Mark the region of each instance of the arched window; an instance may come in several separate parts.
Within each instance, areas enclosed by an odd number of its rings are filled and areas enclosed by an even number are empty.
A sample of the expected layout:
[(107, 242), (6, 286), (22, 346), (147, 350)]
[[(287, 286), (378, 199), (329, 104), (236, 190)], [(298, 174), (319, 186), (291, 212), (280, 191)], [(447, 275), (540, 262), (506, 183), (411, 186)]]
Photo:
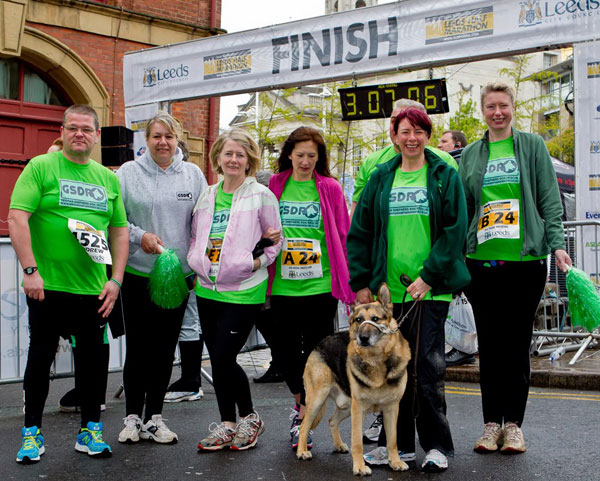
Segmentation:
[(366, 7), (366, 4), (364, 0), (357, 0), (355, 3), (355, 8), (359, 8)]
[(70, 105), (63, 98), (61, 94), (44, 80), (36, 71), (26, 64), (10, 59), (0, 59), (0, 99), (17, 101), (21, 102), (57, 106), (65, 106)]

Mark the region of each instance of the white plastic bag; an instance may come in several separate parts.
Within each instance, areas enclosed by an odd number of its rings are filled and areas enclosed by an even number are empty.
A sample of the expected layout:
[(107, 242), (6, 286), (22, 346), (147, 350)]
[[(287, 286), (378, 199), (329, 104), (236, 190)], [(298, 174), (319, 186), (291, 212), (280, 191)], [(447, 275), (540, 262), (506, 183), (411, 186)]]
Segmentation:
[(476, 329), (472, 307), (464, 293), (462, 293), (453, 299), (450, 305), (445, 326), (445, 339), (447, 344), (460, 351), (469, 354), (474, 354), (478, 350)]

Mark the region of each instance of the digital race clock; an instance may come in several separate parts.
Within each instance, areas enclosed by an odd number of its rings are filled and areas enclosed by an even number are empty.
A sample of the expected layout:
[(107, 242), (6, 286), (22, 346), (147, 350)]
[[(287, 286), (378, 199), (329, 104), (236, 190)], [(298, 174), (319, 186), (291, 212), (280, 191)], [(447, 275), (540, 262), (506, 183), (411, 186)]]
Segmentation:
[(429, 114), (445, 113), (449, 111), (446, 83), (445, 79), (426, 80), (378, 85), (364, 86), (338, 89), (340, 97), (343, 119), (346, 121), (368, 119), (389, 118), (393, 110), (394, 101), (403, 98), (411, 99), (421, 103), (425, 106)]

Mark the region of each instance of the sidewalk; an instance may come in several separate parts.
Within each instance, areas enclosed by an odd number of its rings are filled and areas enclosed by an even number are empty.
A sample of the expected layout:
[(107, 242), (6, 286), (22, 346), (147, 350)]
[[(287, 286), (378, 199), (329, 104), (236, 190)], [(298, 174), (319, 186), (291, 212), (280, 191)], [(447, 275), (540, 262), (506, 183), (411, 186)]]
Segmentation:
[[(586, 390), (600, 390), (600, 349), (587, 349), (573, 367), (568, 364), (577, 351), (566, 352), (558, 361), (551, 362), (547, 356), (539, 357), (531, 357), (531, 387), (546, 387), (563, 389)], [(479, 383), (479, 360), (476, 355), (476, 364), (448, 367), (446, 371), (446, 381)]]

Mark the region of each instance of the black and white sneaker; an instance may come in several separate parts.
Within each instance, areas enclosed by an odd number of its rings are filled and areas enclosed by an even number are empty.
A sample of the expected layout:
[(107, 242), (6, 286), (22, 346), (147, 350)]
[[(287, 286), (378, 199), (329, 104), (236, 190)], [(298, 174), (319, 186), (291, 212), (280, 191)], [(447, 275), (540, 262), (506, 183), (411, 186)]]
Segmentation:
[(146, 422), (141, 428), (139, 435), (140, 439), (151, 440), (163, 444), (173, 444), (178, 442), (178, 436), (167, 427), (161, 415), (157, 415), (153, 415), (151, 419)]
[(376, 416), (370, 427), (366, 429), (363, 433), (363, 441), (367, 443), (377, 443), (382, 427), (383, 419), (383, 415), (380, 411)]

